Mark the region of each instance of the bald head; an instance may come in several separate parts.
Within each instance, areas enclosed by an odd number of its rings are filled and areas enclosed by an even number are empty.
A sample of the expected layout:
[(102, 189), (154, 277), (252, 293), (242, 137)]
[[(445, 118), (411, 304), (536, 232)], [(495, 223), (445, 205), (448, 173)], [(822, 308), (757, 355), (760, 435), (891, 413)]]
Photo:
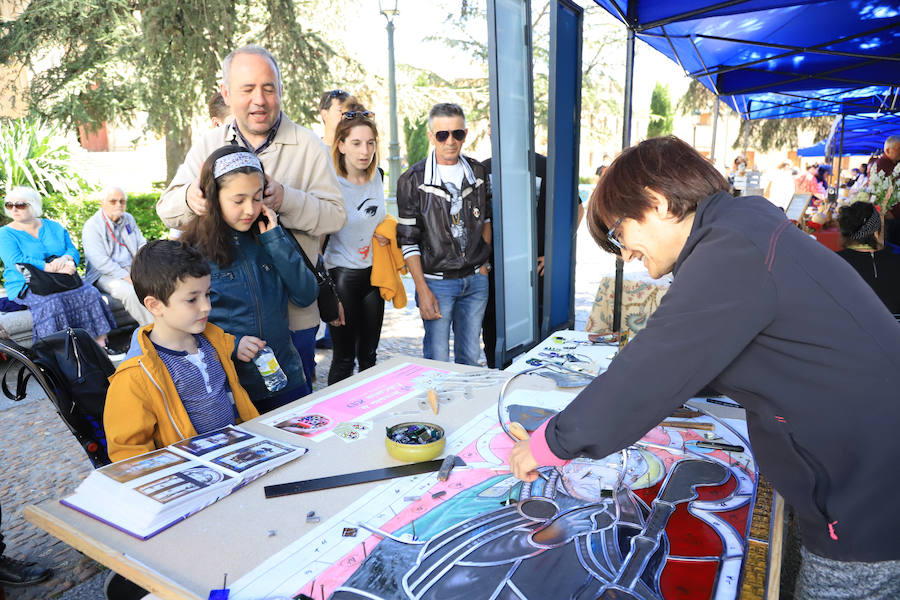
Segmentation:
[(103, 194), (103, 199), (101, 202), (101, 208), (108, 219), (116, 223), (124, 214), (126, 210), (127, 197), (123, 189), (117, 186), (111, 186), (104, 189)]
[(892, 160), (896, 162), (900, 161), (900, 136), (896, 135), (892, 135), (887, 138), (884, 143), (884, 153)]

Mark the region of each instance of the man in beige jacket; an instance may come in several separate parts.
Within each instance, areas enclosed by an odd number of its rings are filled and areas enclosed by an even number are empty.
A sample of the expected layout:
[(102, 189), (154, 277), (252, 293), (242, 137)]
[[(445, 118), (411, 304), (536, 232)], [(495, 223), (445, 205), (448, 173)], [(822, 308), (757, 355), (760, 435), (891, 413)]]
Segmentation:
[[(195, 216), (206, 212), (206, 200), (199, 185), (199, 175), (203, 162), (215, 149), (228, 144), (238, 144), (256, 152), (265, 170), (267, 181), (263, 202), (278, 213), (280, 221), (295, 237), (311, 260), (315, 262), (319, 236), (337, 231), (347, 222), (344, 201), (326, 149), (314, 132), (293, 123), (281, 110), (282, 82), (277, 62), (267, 50), (254, 44), (234, 50), (223, 62), (223, 82), (219, 89), (235, 116), (234, 123), (209, 131), (196, 141), (157, 204), (157, 212), (166, 226), (180, 228)], [(320, 321), (317, 307), (315, 303), (305, 307), (288, 306), (292, 338), (302, 360), (307, 381), (310, 385), (314, 377), (314, 352), (315, 334)]]

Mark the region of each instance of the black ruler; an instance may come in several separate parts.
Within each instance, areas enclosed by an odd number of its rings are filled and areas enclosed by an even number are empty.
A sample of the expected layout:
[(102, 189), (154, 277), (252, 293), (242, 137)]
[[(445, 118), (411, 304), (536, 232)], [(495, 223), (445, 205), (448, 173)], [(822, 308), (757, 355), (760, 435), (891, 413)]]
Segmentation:
[[(444, 459), (436, 459), (434, 460), (372, 470), (345, 474), (281, 484), (266, 486), (264, 490), (266, 498), (271, 498), (365, 483), (438, 471), (441, 467)], [(465, 462), (457, 456), (453, 467), (467, 466)]]

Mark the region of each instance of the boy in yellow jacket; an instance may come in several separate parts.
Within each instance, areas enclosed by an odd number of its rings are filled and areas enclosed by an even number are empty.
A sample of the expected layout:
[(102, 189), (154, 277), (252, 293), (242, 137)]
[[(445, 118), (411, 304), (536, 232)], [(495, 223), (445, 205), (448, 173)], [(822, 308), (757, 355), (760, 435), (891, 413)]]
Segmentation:
[(154, 323), (141, 328), (138, 335), (141, 354), (124, 361), (111, 377), (104, 413), (104, 424), (110, 459), (115, 462), (169, 445), (182, 439), (254, 418), (259, 414), (240, 385), (231, 357), (235, 348), (234, 337), (207, 321), (209, 310), (210, 269), (200, 252), (177, 241), (159, 240), (149, 243), (139, 250), (132, 264), (131, 275), (137, 295), (154, 317)]

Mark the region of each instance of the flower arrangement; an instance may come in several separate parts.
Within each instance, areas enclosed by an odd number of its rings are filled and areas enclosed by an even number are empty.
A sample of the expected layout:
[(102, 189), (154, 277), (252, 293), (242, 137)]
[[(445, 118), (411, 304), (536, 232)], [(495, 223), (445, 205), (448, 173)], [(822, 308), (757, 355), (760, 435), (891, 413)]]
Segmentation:
[(895, 185), (900, 179), (900, 162), (895, 167), (890, 175), (886, 175), (879, 171), (873, 169), (868, 179), (868, 183), (866, 188), (860, 191), (853, 197), (851, 202), (864, 201), (873, 203), (883, 215), (900, 201), (900, 191), (895, 193)]

